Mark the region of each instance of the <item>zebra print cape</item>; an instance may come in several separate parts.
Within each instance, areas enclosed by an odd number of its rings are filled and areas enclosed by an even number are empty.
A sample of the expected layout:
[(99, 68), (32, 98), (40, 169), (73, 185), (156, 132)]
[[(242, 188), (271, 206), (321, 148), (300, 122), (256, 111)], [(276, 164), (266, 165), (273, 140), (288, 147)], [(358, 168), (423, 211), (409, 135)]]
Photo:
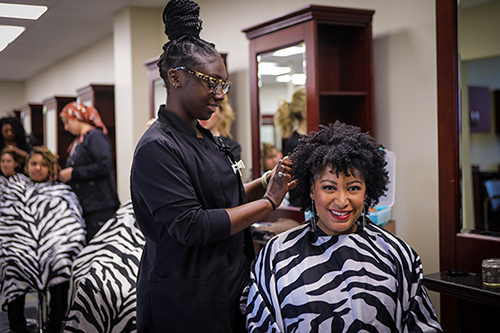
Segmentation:
[(83, 247), (85, 241), (84, 226), (79, 201), (68, 185), (56, 182), (35, 183), (21, 173), (3, 180), (3, 193), (0, 203), (0, 292), (2, 307), (5, 312), (7, 304), (15, 298), (30, 291), (43, 291), (54, 285), (70, 280), (73, 259)]
[(140, 258), (145, 243), (145, 239), (136, 223), (131, 201), (129, 200), (120, 207), (113, 218), (107, 221), (74, 261), (73, 268), (73, 294), (65, 332), (136, 332), (136, 282)]
[(247, 323), (249, 332), (442, 332), (441, 328), (423, 283), (423, 270), (420, 258), (405, 242), (370, 222), (366, 226), (360, 225), (355, 233), (341, 236), (327, 236), (318, 228), (312, 233), (309, 222), (278, 235), (269, 241), (251, 265), (251, 282), (247, 302)]

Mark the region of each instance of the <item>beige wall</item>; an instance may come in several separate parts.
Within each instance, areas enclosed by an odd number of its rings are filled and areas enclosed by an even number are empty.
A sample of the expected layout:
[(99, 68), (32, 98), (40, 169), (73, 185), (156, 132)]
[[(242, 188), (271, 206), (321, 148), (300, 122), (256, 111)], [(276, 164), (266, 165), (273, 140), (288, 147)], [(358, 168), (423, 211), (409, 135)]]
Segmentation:
[[(376, 10), (373, 24), (374, 42), (374, 65), (376, 128), (377, 138), (397, 155), (396, 196), (392, 217), (396, 222), (397, 234), (408, 242), (421, 256), (426, 274), (438, 271), (438, 197), (437, 118), (435, 24), (435, 2), (430, 0), (416, 1), (384, 0), (316, 0), (315, 4), (372, 9)], [(231, 80), (235, 82), (231, 92), (231, 98), (237, 117), (234, 135), (242, 146), (244, 163), (251, 166), (249, 80), (248, 75), (248, 42), (241, 30), (273, 17), (309, 5), (309, 0), (261, 0), (245, 1), (223, 0), (199, 0), (203, 24), (202, 37), (216, 44), (218, 51), (228, 53), (228, 69)], [(59, 64), (27, 82), (26, 97), (40, 99), (57, 92), (68, 93), (90, 82), (101, 81), (116, 82), (117, 73), (86, 75), (80, 82), (63, 80), (64, 74), (73, 73), (81, 75), (85, 69), (100, 68), (106, 71), (118, 70), (114, 59), (134, 56), (125, 54), (112, 54), (113, 46), (110, 40), (106, 39), (86, 51)], [(123, 163), (118, 164), (118, 178), (121, 201), (128, 199), (128, 179), (132, 147), (140, 135), (139, 125), (126, 123), (135, 120), (141, 121), (148, 118), (148, 99), (142, 94), (134, 97), (134, 115), (127, 116), (117, 127), (129, 128), (131, 139), (124, 139), (119, 158)], [(161, 25), (159, 34), (152, 36), (152, 48), (159, 51), (151, 56), (159, 55), (163, 41)], [(91, 56), (93, 47), (102, 52), (102, 59)], [(434, 305), (438, 306), (438, 298), (431, 292)], [(126, 81), (119, 84), (130, 85), (134, 83)], [(162, 17), (158, 10), (158, 21)]]
[(112, 43), (114, 37), (110, 36), (100, 41), (92, 46), (78, 52), (74, 55), (43, 71), (27, 81), (24, 95), (27, 102), (42, 102), (42, 100), (52, 96), (76, 96), (77, 89), (81, 88), (91, 83), (96, 84), (110, 84), (114, 83), (114, 57)]
[(147, 71), (142, 62), (158, 55), (162, 45), (157, 31), (163, 27), (155, 19), (161, 18), (161, 12), (156, 9), (132, 7), (116, 14), (114, 24), (114, 39), (113, 43), (115, 52), (115, 105), (117, 164), (118, 193), (121, 201), (123, 202), (130, 198), (129, 189), (129, 177), (132, 158), (135, 145), (145, 129), (145, 125), (150, 117), (149, 108)]
[(9, 112), (15, 109), (19, 109), (24, 104), (24, 83), (20, 82), (0, 81), (0, 117), (7, 116)]

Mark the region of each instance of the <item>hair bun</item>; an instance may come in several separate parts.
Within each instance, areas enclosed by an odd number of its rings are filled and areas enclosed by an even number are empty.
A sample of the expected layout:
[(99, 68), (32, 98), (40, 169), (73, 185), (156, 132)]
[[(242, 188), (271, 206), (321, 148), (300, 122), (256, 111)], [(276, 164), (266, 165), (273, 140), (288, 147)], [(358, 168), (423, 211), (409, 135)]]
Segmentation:
[(198, 37), (202, 28), (202, 22), (199, 18), (200, 8), (198, 4), (190, 0), (170, 0), (164, 9), (163, 14), (163, 21), (165, 25), (165, 33), (171, 41), (172, 40), (182, 37), (193, 36)]

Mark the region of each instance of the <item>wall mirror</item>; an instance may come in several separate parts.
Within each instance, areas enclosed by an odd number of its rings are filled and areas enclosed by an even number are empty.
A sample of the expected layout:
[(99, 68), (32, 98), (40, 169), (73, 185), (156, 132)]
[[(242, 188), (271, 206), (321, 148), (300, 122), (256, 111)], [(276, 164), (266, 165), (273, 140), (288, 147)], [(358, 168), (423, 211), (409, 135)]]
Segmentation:
[[(476, 220), (475, 214), (484, 212), (484, 205), (477, 193), (481, 194), (481, 181), (478, 182), (477, 172), (489, 173), (495, 169), (491, 160), (492, 155), (500, 161), (500, 155), (496, 130), (496, 112), (492, 112), (499, 103), (494, 101), (495, 92), (490, 92), (490, 131), (476, 133), (471, 127), (471, 117), (477, 110), (469, 111), (469, 97), (468, 84), (482, 86), (487, 83), (483, 79), (489, 77), (488, 73), (480, 75), (476, 67), (484, 67), (483, 62), (496, 62), (496, 58), (500, 53), (491, 52), (489, 57), (468, 56), (466, 50), (477, 52), (500, 47), (494, 42), (488, 40), (488, 36), (500, 33), (494, 26), (499, 24), (497, 19), (499, 11), (494, 12), (494, 7), (498, 8), (499, 0), (478, 3), (468, 0), (462, 1), (459, 6), (455, 0), (436, 0), (437, 57), (439, 180), (440, 259), (440, 271), (460, 267), (476, 273), (481, 273), (481, 260), (488, 257), (500, 257), (500, 237), (496, 237), (497, 233), (485, 229), (480, 220)], [(468, 15), (477, 14), (481, 11), (486, 15), (474, 23), (473, 31), (468, 32), (465, 28), (469, 19)], [(485, 154), (491, 154), (482, 162), (476, 158)], [(472, 47), (467, 47), (465, 34), (470, 34), (468, 41)], [(478, 143), (487, 141), (488, 145), (480, 148)], [(480, 28), (488, 35), (481, 35)], [(477, 120), (474, 114), (472, 124)], [(476, 81), (477, 77), (482, 77), (481, 81)], [(483, 6), (491, 7), (484, 11)], [(495, 70), (489, 67), (490, 72)], [(496, 90), (493, 85), (490, 89)]]
[(282, 151), (283, 142), (279, 126), (275, 125), (274, 116), (277, 110), (283, 102), (290, 102), (295, 91), (305, 85), (306, 81), (305, 45), (302, 41), (301, 43), (269, 52), (257, 54), (258, 72), (259, 101), (260, 117), (260, 148), (265, 142), (274, 145), (278, 151)]
[[(499, 32), (498, 12), (490, 8), (471, 31), (467, 32), (466, 26), (468, 16), (477, 13), (485, 6), (498, 6), (498, 0), (490, 1), (458, 0), (436, 0), (436, 44), (437, 76), (438, 141), (439, 183), (439, 260), (441, 273), (456, 268), (464, 269), (474, 274), (481, 274), (481, 261), (486, 258), (500, 257), (500, 238), (486, 231), (477, 231), (473, 212), (475, 207), (481, 208), (481, 202), (474, 202), (473, 169), (486, 168), (489, 162), (479, 164), (479, 168), (475, 168), (476, 145), (471, 141), (483, 141), (487, 137), (495, 143), (493, 125), (498, 128), (495, 121), (490, 119), (491, 131), (477, 135), (475, 126), (478, 120), (474, 112), (479, 110), (469, 110), (469, 84), (483, 86), (486, 81), (475, 81), (478, 70), (474, 67), (485, 67), (481, 60), (492, 61), (500, 54), (491, 52), (489, 56), (474, 57), (467, 55), (466, 50), (484, 53), (486, 49), (498, 48), (498, 38), (488, 41), (488, 36)], [(441, 289), (440, 299), (441, 321), (444, 332), (491, 332), (497, 330), (498, 302), (487, 303), (476, 297), (478, 291), (466, 292), (459, 296), (450, 292), (452, 288), (447, 290)], [(489, 153), (500, 159), (499, 150), (491, 149)], [(496, 111), (489, 114), (497, 119)], [(490, 93), (490, 104), (495, 94)], [(480, 27), (486, 36), (476, 29)], [(467, 39), (471, 47), (466, 47)], [(472, 38), (466, 37), (468, 32)], [(490, 75), (479, 75), (486, 77)]]
[(458, 62), (459, 88), (461, 100), (459, 112), (460, 126), (459, 131), (462, 186), (462, 232), (469, 232), (500, 237), (500, 43), (500, 24), (498, 18), (500, 14), (500, 0), (485, 1), (469, 0), (464, 0), (459, 2), (457, 14)]

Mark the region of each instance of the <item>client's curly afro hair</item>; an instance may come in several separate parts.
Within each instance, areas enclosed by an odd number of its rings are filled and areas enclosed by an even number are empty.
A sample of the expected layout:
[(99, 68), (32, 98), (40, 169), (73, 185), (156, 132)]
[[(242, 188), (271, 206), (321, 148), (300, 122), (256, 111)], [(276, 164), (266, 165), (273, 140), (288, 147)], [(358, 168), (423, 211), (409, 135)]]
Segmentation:
[(290, 157), (293, 163), (293, 174), (299, 181), (295, 194), (302, 210), (305, 211), (311, 208), (311, 201), (310, 194), (311, 186), (314, 182), (314, 177), (320, 174), (324, 168), (331, 166), (339, 173), (349, 174), (355, 169), (359, 171), (365, 182), (367, 196), (364, 207), (368, 208), (377, 204), (379, 199), (387, 190), (387, 185), (389, 181), (388, 172), (385, 168), (386, 164), (384, 148), (367, 133), (362, 133), (359, 127), (348, 125), (338, 121), (325, 127), (320, 124), (318, 132), (312, 132), (300, 139), (300, 143), (294, 150)]

